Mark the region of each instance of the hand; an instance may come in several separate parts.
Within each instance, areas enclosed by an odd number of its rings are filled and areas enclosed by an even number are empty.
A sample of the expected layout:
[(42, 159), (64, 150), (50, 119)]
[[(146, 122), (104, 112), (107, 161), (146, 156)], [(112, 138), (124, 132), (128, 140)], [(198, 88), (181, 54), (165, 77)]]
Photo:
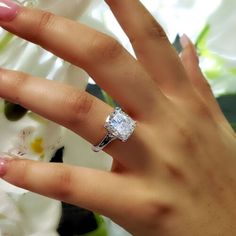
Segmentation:
[[(22, 7), (0, 22), (1, 26), (13, 33), (37, 44), (70, 62), (85, 69), (96, 81), (104, 89), (118, 102), (131, 117), (138, 122), (134, 133), (126, 144), (115, 140), (104, 149), (114, 158), (111, 172), (107, 172), (60, 164), (49, 164), (23, 160), (1, 160), (0, 174), (5, 180), (11, 183), (49, 197), (76, 204), (109, 217), (135, 235), (185, 236), (194, 235), (234, 235), (236, 231), (235, 221), (236, 213), (236, 158), (236, 140), (234, 132), (220, 110), (198, 66), (198, 61), (194, 47), (185, 35), (182, 39), (184, 50), (180, 59), (171, 45), (161, 27), (137, 0), (106, 0), (129, 38), (136, 53), (137, 59), (133, 57), (114, 39), (78, 23), (41, 11)], [(113, 109), (99, 100), (84, 92), (70, 86), (17, 72), (1, 69), (0, 80), (0, 96), (23, 106), (74, 131), (93, 144), (97, 144), (105, 136), (104, 121)]]

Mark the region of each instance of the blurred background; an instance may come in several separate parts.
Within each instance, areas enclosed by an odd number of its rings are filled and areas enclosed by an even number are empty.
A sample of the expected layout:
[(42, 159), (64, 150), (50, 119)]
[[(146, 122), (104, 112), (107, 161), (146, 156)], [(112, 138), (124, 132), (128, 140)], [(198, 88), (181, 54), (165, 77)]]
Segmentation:
[[(187, 34), (195, 44), (199, 55), (201, 67), (212, 88), (215, 95), (221, 107), (232, 126), (236, 129), (236, 33), (235, 29), (236, 21), (236, 0), (142, 0), (142, 2), (163, 26), (179, 54), (182, 50), (178, 39), (183, 33)], [(46, 198), (15, 187), (0, 180), (0, 235), (17, 236), (75, 236), (79, 235), (90, 236), (125, 236), (129, 234), (108, 219), (90, 211)], [(0, 108), (1, 152), (10, 153), (22, 157), (42, 161), (63, 162), (71, 164), (106, 170), (110, 168), (111, 163), (109, 158), (103, 153), (96, 154), (92, 152), (88, 143), (70, 131), (51, 122), (19, 106), (0, 99)], [(81, 69), (70, 64), (39, 47), (16, 37), (0, 28), (0, 67), (23, 71), (38, 76), (70, 84), (86, 90), (115, 107), (115, 103), (109, 95), (95, 84), (93, 80)], [(119, 40), (123, 46), (133, 54), (132, 48), (129, 41), (105, 3), (101, 0), (17, 0), (20, 4), (31, 7), (41, 8), (83, 23), (111, 35)]]

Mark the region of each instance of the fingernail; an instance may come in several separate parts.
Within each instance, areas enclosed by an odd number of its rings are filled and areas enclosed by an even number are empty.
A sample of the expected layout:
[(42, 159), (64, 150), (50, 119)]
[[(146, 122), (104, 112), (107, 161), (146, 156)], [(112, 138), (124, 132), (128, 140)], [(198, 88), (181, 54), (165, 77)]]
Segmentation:
[(187, 35), (185, 34), (183, 34), (180, 39), (181, 45), (183, 48), (184, 49), (190, 45), (191, 45), (191, 41)]
[(12, 160), (17, 159), (19, 159), (6, 152), (4, 152), (0, 151), (0, 178), (2, 175), (2, 177), (6, 174), (7, 168), (8, 163)]
[(3, 21), (10, 21), (16, 16), (18, 11), (20, 7), (19, 5), (14, 2), (10, 0), (0, 0), (0, 20)]
[(189, 37), (185, 34), (183, 34), (180, 39), (181, 45), (184, 48), (182, 49), (187, 49), (185, 48), (190, 47), (192, 51), (193, 55), (195, 58), (197, 62), (198, 63), (199, 63), (199, 59), (197, 51), (193, 43)]
[(6, 174), (7, 170), (7, 165), (9, 161), (9, 159), (7, 159), (0, 157), (0, 177), (4, 176)]

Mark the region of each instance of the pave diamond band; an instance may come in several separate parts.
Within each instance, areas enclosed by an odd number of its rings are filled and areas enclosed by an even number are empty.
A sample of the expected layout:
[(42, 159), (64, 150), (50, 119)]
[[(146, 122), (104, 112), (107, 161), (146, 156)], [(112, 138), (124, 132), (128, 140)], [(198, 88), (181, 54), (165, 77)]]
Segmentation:
[(104, 148), (106, 146), (112, 141), (116, 139), (118, 139), (123, 142), (126, 142), (132, 134), (133, 133), (136, 126), (136, 123), (131, 117), (121, 110), (121, 108), (116, 108), (114, 112), (112, 112), (112, 114), (107, 117), (104, 127), (106, 128), (107, 132), (106, 136), (105, 136), (99, 144), (95, 146), (93, 146), (93, 151), (98, 152)]

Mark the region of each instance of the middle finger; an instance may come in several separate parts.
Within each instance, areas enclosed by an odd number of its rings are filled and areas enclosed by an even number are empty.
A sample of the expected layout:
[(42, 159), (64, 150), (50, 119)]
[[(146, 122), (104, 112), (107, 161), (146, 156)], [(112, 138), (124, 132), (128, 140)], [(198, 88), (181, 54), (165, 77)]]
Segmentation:
[(110, 7), (117, 19), (129, 38), (136, 53), (138, 59), (156, 82), (163, 93), (169, 96), (179, 97), (185, 95), (189, 96), (190, 84), (186, 76), (184, 69), (176, 52), (170, 43), (165, 32), (161, 26), (142, 4), (139, 0), (105, 0)]

